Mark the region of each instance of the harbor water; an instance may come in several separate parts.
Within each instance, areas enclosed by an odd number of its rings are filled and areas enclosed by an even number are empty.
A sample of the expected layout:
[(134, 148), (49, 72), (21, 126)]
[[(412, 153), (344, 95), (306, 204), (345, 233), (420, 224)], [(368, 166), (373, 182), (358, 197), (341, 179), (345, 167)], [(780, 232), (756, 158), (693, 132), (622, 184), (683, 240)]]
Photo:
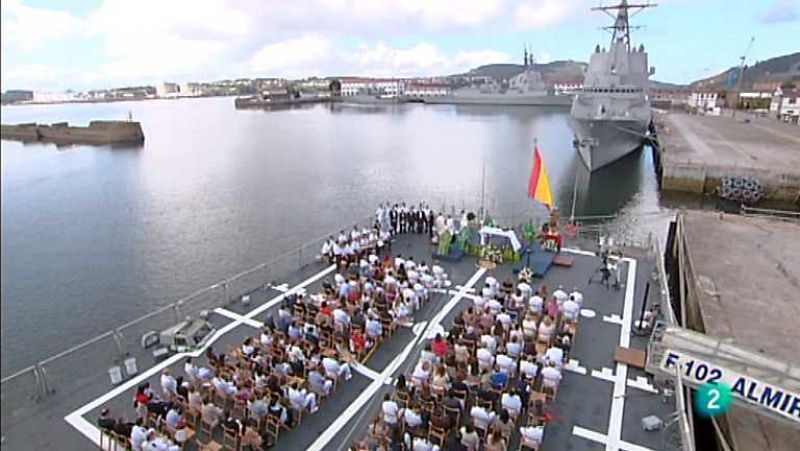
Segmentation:
[(482, 188), (489, 215), (506, 225), (546, 216), (546, 210), (526, 198), (534, 142), (538, 142), (561, 215), (568, 216), (576, 193), (575, 216), (617, 214), (618, 225), (637, 237), (664, 230), (671, 210), (661, 204), (649, 150), (639, 151), (589, 176), (572, 145), (573, 136), (568, 109), (554, 108), (406, 104), (386, 105), (318, 105), (267, 111), (234, 109), (233, 97), (158, 101), (2, 107), (2, 123), (67, 121), (74, 125), (86, 125), (91, 120), (125, 120), (129, 114), (142, 125), (146, 137), (143, 146), (119, 148), (2, 142), (2, 371), (5, 375), (235, 273), (251, 267), (290, 248), (366, 216), (384, 201), (428, 202), (434, 209), (478, 209)]

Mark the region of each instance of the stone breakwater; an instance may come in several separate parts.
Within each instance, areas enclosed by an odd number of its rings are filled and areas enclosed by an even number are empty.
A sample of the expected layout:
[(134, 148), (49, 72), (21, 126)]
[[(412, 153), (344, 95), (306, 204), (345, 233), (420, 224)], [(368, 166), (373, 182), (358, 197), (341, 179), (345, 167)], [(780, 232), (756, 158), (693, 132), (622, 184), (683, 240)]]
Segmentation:
[(1, 135), (2, 139), (15, 140), (26, 142), (49, 142), (57, 144), (121, 145), (126, 144), (141, 144), (145, 141), (143, 131), (140, 122), (124, 121), (92, 121), (87, 127), (71, 126), (67, 122), (48, 124), (38, 124), (34, 123), (9, 125), (3, 123)]

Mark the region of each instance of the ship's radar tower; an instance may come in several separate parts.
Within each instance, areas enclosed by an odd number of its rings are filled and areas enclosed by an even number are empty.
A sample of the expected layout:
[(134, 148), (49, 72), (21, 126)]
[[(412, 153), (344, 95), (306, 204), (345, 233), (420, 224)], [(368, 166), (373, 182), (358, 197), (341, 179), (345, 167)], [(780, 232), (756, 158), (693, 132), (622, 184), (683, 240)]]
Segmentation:
[[(616, 5), (602, 6), (592, 8), (593, 11), (603, 11), (611, 17), (616, 19), (614, 25), (602, 28), (612, 31), (612, 45), (617, 42), (623, 42), (629, 52), (630, 50), (630, 30), (640, 28), (638, 27), (631, 27), (628, 19), (646, 8), (658, 6), (654, 3), (649, 3), (629, 4), (626, 0), (622, 0), (620, 4)], [(617, 10), (616, 16), (610, 12)]]

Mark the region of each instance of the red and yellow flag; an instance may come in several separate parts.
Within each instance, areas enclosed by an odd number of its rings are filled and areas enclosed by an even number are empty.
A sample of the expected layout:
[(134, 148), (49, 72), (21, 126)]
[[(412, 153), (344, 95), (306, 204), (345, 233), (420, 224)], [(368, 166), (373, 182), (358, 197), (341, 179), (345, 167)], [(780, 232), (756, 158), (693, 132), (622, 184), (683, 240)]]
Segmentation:
[(553, 205), (552, 193), (546, 169), (545, 168), (537, 145), (534, 150), (534, 160), (529, 182), (528, 192), (528, 196), (532, 199), (536, 200), (548, 206), (548, 208)]

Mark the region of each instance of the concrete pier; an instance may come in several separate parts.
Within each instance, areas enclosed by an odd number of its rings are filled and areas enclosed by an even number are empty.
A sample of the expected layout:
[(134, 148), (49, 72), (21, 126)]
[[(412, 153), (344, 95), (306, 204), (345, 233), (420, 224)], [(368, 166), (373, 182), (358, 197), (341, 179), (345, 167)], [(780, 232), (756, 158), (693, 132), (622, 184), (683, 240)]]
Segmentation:
[[(800, 305), (797, 301), (800, 279), (800, 219), (792, 220), (701, 211), (687, 211), (679, 217), (667, 251), (675, 298), (680, 306), (680, 316), (684, 327), (724, 340), (733, 345), (786, 363), (785, 374), (768, 372), (758, 373), (760, 379), (798, 390), (797, 369), (800, 365), (800, 345), (797, 339), (797, 331), (800, 326)], [(735, 405), (723, 416), (717, 418), (726, 440), (734, 450), (796, 450), (797, 430), (790, 422), (777, 421), (743, 405)], [(732, 362), (725, 365), (740, 371), (757, 372), (759, 367), (745, 368)]]
[(728, 176), (757, 178), (763, 185), (766, 199), (799, 203), (800, 199), (800, 127), (792, 124), (785, 124), (769, 118), (758, 118), (739, 113), (735, 119), (729, 115), (717, 117), (689, 115), (682, 113), (659, 114), (655, 119), (658, 133), (662, 189), (667, 190), (700, 193), (714, 193), (719, 186), (721, 178)]
[(81, 144), (98, 145), (141, 145), (144, 141), (144, 134), (140, 123), (129, 121), (91, 121), (88, 127), (72, 126), (65, 122), (50, 124), (21, 124), (11, 125), (3, 124), (1, 133), (2, 139), (15, 140), (26, 142), (47, 142), (59, 145)]

